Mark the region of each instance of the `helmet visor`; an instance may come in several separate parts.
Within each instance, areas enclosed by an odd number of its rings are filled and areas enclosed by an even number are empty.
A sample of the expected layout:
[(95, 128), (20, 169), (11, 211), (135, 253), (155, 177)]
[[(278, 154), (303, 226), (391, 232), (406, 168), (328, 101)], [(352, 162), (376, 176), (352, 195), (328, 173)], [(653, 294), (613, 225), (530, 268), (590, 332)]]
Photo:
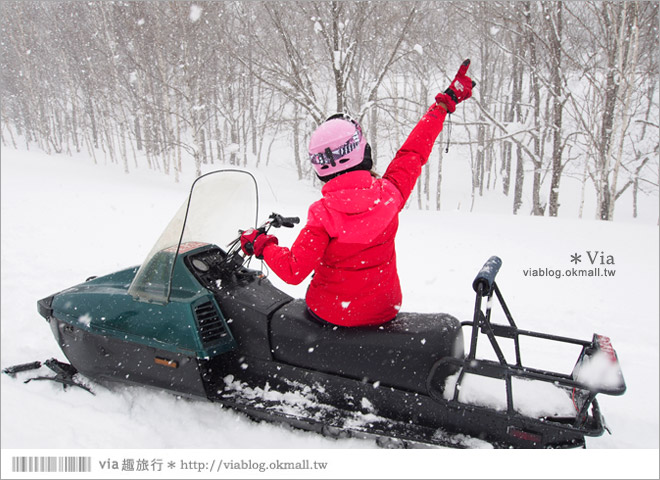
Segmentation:
[(334, 150), (327, 148), (322, 152), (313, 153), (309, 153), (309, 159), (312, 164), (319, 165), (325, 165), (329, 164), (334, 166), (344, 157), (354, 150), (359, 144), (361, 139), (361, 135), (357, 127), (354, 134), (341, 146)]

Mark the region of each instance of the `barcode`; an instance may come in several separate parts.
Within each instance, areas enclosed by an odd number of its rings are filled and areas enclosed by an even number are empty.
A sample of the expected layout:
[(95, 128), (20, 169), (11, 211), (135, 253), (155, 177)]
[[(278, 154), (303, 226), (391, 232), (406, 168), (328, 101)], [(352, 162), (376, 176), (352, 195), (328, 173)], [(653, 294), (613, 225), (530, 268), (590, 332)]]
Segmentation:
[(77, 457), (33, 456), (22, 456), (20, 457), (12, 457), (12, 472), (91, 472), (91, 457)]

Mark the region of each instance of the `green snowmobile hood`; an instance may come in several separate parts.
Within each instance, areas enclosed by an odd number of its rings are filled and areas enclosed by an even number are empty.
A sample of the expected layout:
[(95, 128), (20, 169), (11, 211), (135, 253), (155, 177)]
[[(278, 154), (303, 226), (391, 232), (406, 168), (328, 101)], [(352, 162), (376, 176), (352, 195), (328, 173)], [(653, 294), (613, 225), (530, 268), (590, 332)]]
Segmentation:
[(204, 358), (209, 358), (235, 348), (236, 344), (213, 294), (201, 285), (187, 268), (184, 262), (188, 255), (198, 253), (232, 239), (238, 229), (248, 227), (253, 214), (255, 223), (258, 215), (258, 192), (255, 178), (247, 171), (227, 169), (208, 173), (199, 177), (194, 181), (188, 196), (159, 238), (142, 265), (93, 279), (57, 294), (44, 312), (76, 327), (98, 335), (112, 337), (168, 351)]
[[(128, 289), (136, 274), (138, 266), (93, 279), (63, 291), (54, 296), (52, 306), (53, 316), (74, 326), (94, 334), (111, 337), (164, 350), (200, 358), (209, 358), (232, 349), (237, 345), (211, 292), (202, 287), (187, 269), (183, 260), (188, 256), (180, 254), (176, 257), (170, 301), (166, 304), (141, 301), (128, 293)], [(214, 246), (209, 245), (189, 251), (188, 254), (200, 252)], [(219, 335), (208, 335), (208, 328), (213, 328)]]

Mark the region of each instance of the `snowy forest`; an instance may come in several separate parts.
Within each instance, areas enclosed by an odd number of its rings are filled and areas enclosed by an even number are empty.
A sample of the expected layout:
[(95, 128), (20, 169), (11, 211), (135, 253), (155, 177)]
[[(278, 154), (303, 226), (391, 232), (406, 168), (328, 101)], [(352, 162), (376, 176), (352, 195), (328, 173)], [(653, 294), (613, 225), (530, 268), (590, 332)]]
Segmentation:
[[(37, 149), (54, 154), (88, 153), (92, 162), (121, 164), (126, 172), (147, 168), (178, 180), (187, 168), (199, 174), (207, 164), (258, 168), (271, 162), (275, 143), (284, 142), (299, 179), (312, 179), (306, 148), (310, 132), (329, 115), (345, 110), (363, 124), (376, 160), (388, 161), (437, 93), (446, 87), (464, 58), (472, 59), (470, 75), (477, 83), (472, 99), (458, 107), (424, 171), (414, 205), (426, 209), (440, 209), (445, 147), (462, 149), (471, 168), (471, 197), (496, 190), (506, 199), (510, 214), (557, 216), (561, 205), (562, 179), (570, 177), (582, 183), (582, 202), (587, 187), (596, 194), (596, 218), (610, 221), (623, 194), (632, 199), (632, 217), (636, 217), (639, 196), (657, 197), (659, 179), (658, 2), (582, 1), (177, 1), (2, 1), (2, 16), (0, 52), (2, 147)], [(526, 197), (532, 209), (520, 209)]]

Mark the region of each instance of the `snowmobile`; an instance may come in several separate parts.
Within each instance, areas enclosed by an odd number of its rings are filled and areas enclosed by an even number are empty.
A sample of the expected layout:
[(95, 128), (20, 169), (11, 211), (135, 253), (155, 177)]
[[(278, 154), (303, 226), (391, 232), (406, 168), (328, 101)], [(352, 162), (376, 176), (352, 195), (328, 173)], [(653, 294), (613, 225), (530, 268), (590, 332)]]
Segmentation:
[[(622, 395), (626, 388), (615, 350), (607, 337), (596, 334), (588, 341), (518, 329), (495, 280), (502, 263), (498, 257), (489, 258), (472, 283), (476, 298), (472, 320), (462, 322), (450, 314), (401, 312), (393, 321), (377, 327), (346, 328), (323, 325), (311, 319), (304, 300), (293, 298), (273, 285), (261, 270), (251, 268), (236, 239), (220, 249), (243, 228), (257, 224), (259, 207), (258, 185), (252, 173), (226, 168), (196, 178), (185, 202), (164, 231), (142, 265), (94, 278), (37, 301), (38, 313), (45, 318), (70, 365), (53, 359), (47, 365), (58, 374), (53, 377), (37, 377), (91, 390), (84, 379), (100, 384), (129, 384), (164, 389), (178, 395), (208, 400), (241, 411), (253, 419), (279, 422), (335, 438), (360, 437), (375, 439), (380, 447), (450, 447), (554, 448), (585, 447), (585, 436), (600, 436), (606, 428), (596, 394)], [(529, 366), (521, 357), (524, 339), (574, 346), (578, 357), (571, 372), (563, 373)], [(527, 410), (517, 394), (542, 387), (554, 391), (569, 407)], [(299, 219), (273, 214), (259, 228), (293, 227)], [(490, 318), (496, 301), (501, 306), (507, 323), (497, 324)], [(477, 345), (486, 336), (491, 353), (477, 356)], [(38, 362), (6, 369), (11, 374), (41, 366)], [(499, 383), (501, 392), (493, 397), (489, 382)]]

